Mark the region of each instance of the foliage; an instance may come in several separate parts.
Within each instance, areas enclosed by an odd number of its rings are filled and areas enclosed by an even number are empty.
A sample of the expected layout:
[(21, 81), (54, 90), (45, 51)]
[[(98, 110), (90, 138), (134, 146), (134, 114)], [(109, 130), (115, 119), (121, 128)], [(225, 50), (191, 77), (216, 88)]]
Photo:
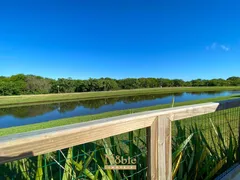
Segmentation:
[[(65, 118), (56, 120), (39, 123), (13, 127), (0, 129), (0, 136), (4, 136), (8, 135), (36, 130), (61, 126), (77, 123), (90, 121), (117, 116), (135, 113), (146, 111), (157, 110), (165, 108), (173, 107), (173, 105), (176, 107), (195, 104), (210, 102), (215, 102), (233, 99), (237, 97), (227, 96), (229, 97), (222, 97), (203, 99), (191, 101), (179, 102), (175, 102), (174, 97), (172, 103), (173, 104), (163, 104), (145, 107), (139, 108), (129, 109), (123, 110), (111, 111), (103, 113), (91, 115), (78, 116), (69, 118)], [(28, 116), (31, 117), (43, 114), (44, 113), (49, 112), (57, 108), (55, 104), (51, 104), (51, 106), (42, 104), (42, 105), (34, 106), (30, 109), (23, 106), (19, 107), (19, 111), (14, 108), (9, 112), (17, 117), (24, 117)], [(61, 107), (60, 111), (64, 112), (66, 111), (75, 109), (76, 106), (85, 106), (89, 108), (96, 108), (103, 103), (105, 103), (105, 98), (103, 101), (95, 101), (96, 105), (90, 102), (80, 103), (75, 103), (71, 102), (69, 106), (63, 103)], [(6, 115), (6, 110), (5, 112), (3, 107), (0, 111), (0, 115)], [(106, 100), (106, 101), (114, 103), (116, 101), (112, 99), (113, 100)], [(134, 102), (135, 101), (134, 97), (130, 102)], [(127, 98), (123, 101), (127, 102)], [(22, 96), (20, 101), (23, 101)], [(3, 101), (0, 101), (0, 105), (1, 103)], [(173, 96), (176, 97), (176, 94)], [(38, 108), (40, 109), (35, 109)]]
[(210, 127), (207, 131), (202, 129), (195, 122), (195, 125), (187, 125), (183, 126), (180, 122), (176, 121), (175, 124), (176, 132), (173, 138), (173, 145), (172, 149), (173, 153), (173, 179), (179, 180), (182, 179), (197, 179), (201, 180), (206, 179), (213, 179), (225, 171), (239, 161), (237, 155), (239, 148), (239, 144), (237, 140), (238, 136), (238, 130), (234, 131), (227, 119), (225, 119), (228, 125), (228, 131), (225, 131), (227, 127), (221, 128), (221, 126), (225, 126), (225, 124), (217, 125), (210, 119), (209, 120)]
[(133, 176), (130, 171), (108, 170), (104, 169), (104, 165), (117, 165), (115, 160), (117, 156), (126, 158), (127, 157), (137, 157), (137, 169), (142, 169), (146, 167), (147, 155), (145, 140), (141, 138), (142, 132), (139, 130), (133, 133), (136, 135), (129, 136), (129, 140), (125, 140), (127, 137), (127, 133), (121, 137), (112, 137), (94, 142), (69, 148), (45, 155), (40, 155), (37, 157), (28, 158), (13, 162), (0, 166), (0, 178), (3, 177), (6, 179), (20, 179), (18, 180), (33, 179), (39, 180), (46, 179), (60, 179), (64, 180), (81, 179), (89, 179), (94, 180), (100, 179), (104, 180), (123, 179), (129, 179), (126, 177), (132, 176), (133, 179), (143, 179), (146, 175), (146, 168)]
[[(146, 179), (147, 174), (146, 170), (147, 166), (146, 131), (138, 130), (129, 133), (81, 145), (40, 156), (19, 160), (0, 166), (0, 177), (17, 179), (35, 179), (39, 180), (46, 179), (60, 179), (64, 180), (79, 179), (100, 179), (104, 180), (123, 179)], [(172, 174), (174, 180), (181, 179), (212, 179), (229, 168), (238, 161), (237, 153), (239, 149), (238, 138), (235, 131), (236, 128), (232, 127), (233, 123), (226, 117), (225, 121), (228, 128), (224, 127), (223, 130), (211, 119), (209, 119), (209, 130), (210, 138), (206, 133), (206, 131), (201, 129), (201, 125), (196, 123), (195, 124), (181, 123), (178, 121), (174, 122), (173, 132), (172, 147), (172, 161), (173, 165)], [(104, 165), (116, 165), (112, 154), (127, 157), (137, 157), (137, 171), (128, 171), (108, 170), (104, 169)]]
[(49, 79), (43, 78), (39, 76), (28, 75), (30, 76), (26, 76), (26, 89), (28, 94), (44, 94), (49, 93), (49, 89), (51, 88), (52, 84), (51, 85), (52, 81), (53, 80)]
[(213, 86), (240, 86), (240, 77), (230, 77), (227, 79), (213, 79), (211, 80), (197, 79), (190, 81), (184, 81), (181, 79), (152, 78), (130, 78), (115, 80), (117, 79), (105, 78), (95, 79), (91, 78), (87, 80), (76, 80), (69, 78), (60, 78), (56, 80), (33, 75), (18, 74), (8, 77), (0, 76), (0, 95), (10, 95), (33, 94), (60, 93), (84, 92), (99, 91), (106, 91), (122, 89), (132, 89), (145, 88), (168, 87), (186, 87)]

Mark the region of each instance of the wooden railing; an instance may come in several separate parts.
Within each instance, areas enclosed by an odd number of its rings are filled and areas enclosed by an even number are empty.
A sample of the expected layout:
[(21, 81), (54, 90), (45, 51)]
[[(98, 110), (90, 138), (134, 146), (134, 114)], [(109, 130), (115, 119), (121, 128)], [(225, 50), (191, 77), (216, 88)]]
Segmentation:
[(113, 136), (147, 127), (148, 159), (148, 179), (170, 180), (172, 177), (172, 166), (171, 135), (171, 121), (174, 121), (196, 116), (205, 114), (221, 110), (240, 106), (240, 99), (236, 99), (232, 100), (212, 103), (208, 103), (177, 107), (151, 111), (131, 114), (92, 121), (46, 129), (11, 135), (4, 137), (0, 137), (0, 164), (28, 157), (39, 155), (74, 146)]

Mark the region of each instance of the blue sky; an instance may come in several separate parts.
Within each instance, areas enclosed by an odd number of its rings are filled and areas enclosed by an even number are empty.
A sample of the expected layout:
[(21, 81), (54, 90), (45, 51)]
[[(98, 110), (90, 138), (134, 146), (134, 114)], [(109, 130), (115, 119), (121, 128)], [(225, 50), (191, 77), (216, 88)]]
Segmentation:
[(208, 79), (217, 77), (226, 78), (230, 76), (239, 76), (240, 58), (240, 13), (239, 9), (240, 3), (236, 0), (165, 0), (156, 1), (106, 0), (101, 1), (65, 0), (27, 0), (10, 0), (1, 2), (0, 11), (0, 75), (8, 76), (19, 73), (39, 75), (52, 78), (69, 77), (82, 79), (104, 77), (120, 78), (133, 77), (152, 77), (181, 78), (187, 80), (195, 78), (204, 78)]

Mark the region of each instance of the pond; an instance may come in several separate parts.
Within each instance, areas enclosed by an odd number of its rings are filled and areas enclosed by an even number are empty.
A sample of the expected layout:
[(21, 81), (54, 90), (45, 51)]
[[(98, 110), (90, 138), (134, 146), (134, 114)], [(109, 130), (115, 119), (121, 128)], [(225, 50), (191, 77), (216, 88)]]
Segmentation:
[(163, 104), (170, 104), (172, 101), (173, 95), (175, 96), (175, 102), (180, 102), (193, 100), (197, 100), (207, 98), (211, 98), (221, 96), (227, 96), (236, 94), (240, 94), (240, 91), (225, 91), (221, 92), (198, 92), (186, 93), (188, 92), (174, 94), (164, 94), (159, 95), (157, 94), (153, 94), (134, 96), (119, 97), (102, 99), (83, 100), (68, 102), (64, 102), (45, 104), (5, 108), (0, 108), (0, 128), (4, 128), (24, 125), (42, 122), (64, 118), (87, 115), (96, 114), (111, 111), (129, 109), (144, 107)]

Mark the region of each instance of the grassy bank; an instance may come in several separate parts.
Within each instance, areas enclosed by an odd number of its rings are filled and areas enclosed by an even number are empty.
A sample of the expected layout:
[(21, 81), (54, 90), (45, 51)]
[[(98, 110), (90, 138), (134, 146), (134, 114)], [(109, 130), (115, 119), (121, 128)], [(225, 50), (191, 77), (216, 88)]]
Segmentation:
[[(22, 126), (9, 128), (3, 129), (1, 129), (0, 134), (0, 136), (4, 136), (6, 135), (24, 132), (53, 127), (71, 124), (76, 123), (89, 121), (99, 119), (116, 116), (134, 113), (160, 109), (172, 107), (171, 106), (170, 104), (165, 104), (163, 105), (159, 105), (147, 107), (133, 109), (114, 111), (108, 112), (94, 115), (78, 116), (79, 117), (68, 118), (50, 121), (48, 122), (40, 123), (29, 125)], [(175, 107), (178, 106), (188, 105), (201, 103), (210, 102), (214, 102), (236, 98), (239, 98), (239, 96), (229, 96), (227, 97), (222, 97), (207, 99), (198, 100), (183, 102), (174, 104)]]
[(33, 95), (8, 96), (0, 96), (0, 107), (10, 106), (14, 106), (28, 104), (51, 102), (59, 101), (78, 100), (92, 99), (103, 98), (117, 97), (124, 96), (147, 95), (148, 94), (166, 94), (171, 93), (192, 92), (214, 91), (239, 90), (240, 90), (240, 87), (233, 87), (183, 87), (175, 88), (153, 88), (139, 89), (129, 90), (109, 91), (97, 92), (75, 93), (55, 94)]
[[(9, 163), (0, 165), (0, 179), (16, 179), (20, 180), (31, 179), (35, 179), (39, 180), (46, 179), (101, 179), (147, 179), (146, 173), (148, 165), (146, 162), (149, 157), (147, 153), (147, 142), (146, 129), (142, 129), (122, 134), (112, 137), (87, 143), (33, 157), (23, 159)], [(182, 179), (191, 180), (194, 178), (200, 180), (213, 179), (234, 165), (238, 160), (238, 153), (239, 143), (236, 141), (239, 136), (238, 126), (239, 116), (239, 107), (216, 112), (194, 118), (186, 119), (182, 121), (176, 121), (172, 122), (172, 180)], [(119, 157), (135, 159), (137, 162), (137, 170), (116, 171), (104, 169), (104, 165), (109, 164), (114, 164), (113, 160), (119, 159)]]
[[(147, 164), (146, 164), (148, 156), (146, 129), (142, 129), (112, 137), (64, 149), (33, 157), (23, 159), (9, 163), (2, 164), (0, 167), (0, 179), (63, 179), (114, 179), (146, 179)], [(172, 122), (172, 166), (173, 168), (172, 179), (183, 179), (190, 180), (194, 177), (201, 180), (206, 179), (213, 179), (227, 170), (240, 160), (238, 157), (239, 144), (238, 140), (239, 136), (239, 114), (240, 110), (239, 107), (215, 112), (209, 114)], [(84, 116), (31, 125), (5, 129), (1, 130), (0, 135), (4, 135), (21, 132), (57, 126), (108, 117), (156, 109), (167, 108), (172, 105), (168, 104), (129, 110), (117, 111), (90, 116)], [(117, 157), (129, 157), (136, 158), (138, 171), (116, 171), (103, 169), (105, 164), (112, 164), (112, 160), (117, 159)], [(228, 99), (239, 98), (240, 96), (232, 96), (228, 97), (223, 97), (191, 101), (180, 103), (175, 103), (174, 106), (178, 106), (209, 102), (215, 102)], [(112, 158), (102, 158), (106, 156)]]

